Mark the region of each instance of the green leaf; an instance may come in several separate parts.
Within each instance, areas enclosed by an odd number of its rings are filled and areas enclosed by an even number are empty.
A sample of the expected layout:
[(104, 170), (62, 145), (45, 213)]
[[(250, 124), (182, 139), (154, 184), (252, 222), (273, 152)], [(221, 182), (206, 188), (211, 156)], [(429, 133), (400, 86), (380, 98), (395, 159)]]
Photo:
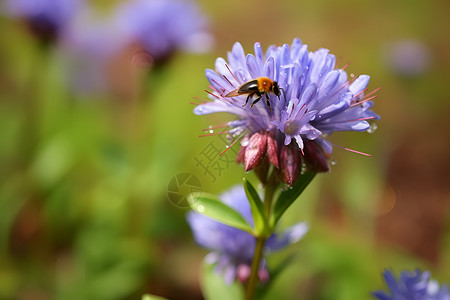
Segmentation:
[(242, 286), (239, 282), (235, 281), (229, 285), (224, 282), (223, 274), (217, 274), (214, 270), (214, 265), (203, 262), (203, 269), (201, 281), (201, 285), (202, 293), (205, 299), (206, 300), (221, 300), (240, 299), (244, 299), (244, 290)]
[(315, 176), (317, 172), (308, 171), (300, 176), (292, 188), (282, 192), (279, 196), (276, 203), (274, 208), (274, 212), (272, 221), (272, 225), (275, 226), (279, 220), (292, 203), (296, 200), (309, 184)]
[(267, 230), (268, 232), (268, 222), (266, 217), (264, 204), (260, 198), (256, 190), (253, 186), (248, 180), (244, 179), (244, 186), (246, 194), (250, 204), (253, 218), (257, 235), (260, 236), (264, 235)]
[(167, 298), (165, 298), (157, 296), (146, 294), (142, 296), (142, 300), (167, 300)]
[(191, 208), (195, 211), (211, 218), (222, 223), (247, 232), (253, 234), (254, 234), (254, 230), (246, 221), (241, 214), (225, 204), (212, 195), (204, 193), (193, 193), (188, 196), (188, 201)]

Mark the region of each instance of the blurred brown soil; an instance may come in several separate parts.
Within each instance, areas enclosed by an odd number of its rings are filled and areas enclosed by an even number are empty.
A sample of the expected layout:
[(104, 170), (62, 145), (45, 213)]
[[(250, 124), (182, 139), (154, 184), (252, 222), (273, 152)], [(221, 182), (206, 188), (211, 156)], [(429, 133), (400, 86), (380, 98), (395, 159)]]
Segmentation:
[(377, 218), (376, 231), (378, 241), (400, 246), (415, 255), (433, 264), (439, 264), (441, 244), (446, 224), (445, 221), (448, 217), (450, 194), (450, 139), (448, 135), (448, 129), (450, 129), (450, 121), (438, 117), (437, 121), (417, 120), (408, 123), (416, 125), (409, 127), (399, 139), (393, 149), (387, 171), (387, 195), (394, 196), (392, 208), (389, 212)]

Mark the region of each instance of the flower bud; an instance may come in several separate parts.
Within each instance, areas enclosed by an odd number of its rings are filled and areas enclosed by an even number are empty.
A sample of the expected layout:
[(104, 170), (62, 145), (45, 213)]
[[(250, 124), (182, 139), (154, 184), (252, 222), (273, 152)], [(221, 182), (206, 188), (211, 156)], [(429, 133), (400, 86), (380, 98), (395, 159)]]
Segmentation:
[(245, 153), (244, 161), (245, 167), (246, 172), (258, 166), (262, 159), (266, 153), (267, 147), (267, 134), (261, 133), (254, 133), (250, 138), (249, 143), (246, 148)]
[(260, 268), (258, 271), (258, 276), (261, 282), (266, 283), (268, 283), (270, 279), (269, 273), (266, 268)]
[(236, 270), (238, 280), (243, 283), (244, 283), (247, 281), (251, 274), (251, 268), (249, 265), (245, 264), (240, 264), (237, 268), (237, 272)]
[(298, 178), (301, 170), (301, 156), (299, 148), (294, 144), (292, 143), (288, 145), (283, 145), (280, 152), (280, 166), (279, 171), (280, 179), (284, 182), (292, 186)]
[(316, 172), (328, 172), (330, 169), (328, 161), (329, 157), (322, 148), (319, 144), (314, 141), (306, 140), (305, 142), (303, 151), (306, 165), (309, 170)]
[(279, 168), (278, 153), (278, 146), (277, 142), (274, 138), (272, 134), (268, 134), (267, 137), (267, 155), (271, 163), (278, 168)]
[(247, 146), (241, 146), (241, 147), (237, 155), (236, 160), (237, 163), (243, 163), (245, 159), (245, 154)]

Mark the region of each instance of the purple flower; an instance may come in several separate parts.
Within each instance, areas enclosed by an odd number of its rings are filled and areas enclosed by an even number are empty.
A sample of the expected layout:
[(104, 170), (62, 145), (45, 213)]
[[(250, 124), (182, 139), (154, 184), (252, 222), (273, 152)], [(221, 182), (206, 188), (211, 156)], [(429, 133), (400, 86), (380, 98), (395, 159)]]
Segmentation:
[[(257, 167), (261, 164), (269, 162), (278, 167), (281, 179), (291, 185), (295, 182), (302, 164), (315, 171), (329, 171), (328, 159), (334, 147), (325, 137), (336, 131), (367, 131), (370, 127), (368, 120), (379, 119), (379, 116), (370, 110), (373, 105), (373, 92), (365, 94), (370, 77), (364, 75), (349, 79), (344, 68), (336, 69), (335, 57), (326, 49), (320, 49), (314, 52), (308, 52), (307, 47), (299, 39), (295, 39), (291, 45), (272, 46), (264, 53), (259, 42), (254, 44), (255, 54), (246, 55), (240, 43), (236, 43), (228, 54), (228, 62), (222, 58), (216, 59), (215, 70), (207, 69), (206, 76), (210, 83), (212, 101), (198, 105), (194, 110), (194, 114), (201, 115), (220, 112), (232, 113), (238, 119), (228, 123), (230, 139), (235, 141), (241, 138), (241, 154), (238, 158), (245, 164), (246, 171)], [(278, 83), (281, 91), (279, 95), (269, 92), (270, 108), (266, 103), (265, 97), (251, 108), (252, 101), (245, 105), (247, 94), (230, 97), (226, 97), (231, 91), (236, 90), (244, 83), (254, 80), (259, 77), (266, 77)], [(262, 134), (263, 138), (251, 140), (254, 134)], [(248, 151), (253, 151), (254, 155), (247, 154)], [(275, 146), (276, 157), (272, 154)], [(272, 151), (267, 147), (273, 144)], [(268, 160), (263, 159), (266, 155)]]
[(398, 281), (389, 269), (384, 271), (383, 275), (390, 290), (390, 295), (383, 291), (379, 291), (373, 292), (373, 295), (380, 300), (450, 300), (450, 294), (446, 285), (441, 287), (436, 281), (430, 279), (430, 272), (426, 271), (422, 272), (416, 268), (415, 272), (404, 271), (401, 273)]
[(125, 37), (121, 33), (120, 29), (114, 21), (108, 18), (102, 18), (96, 12), (87, 8), (79, 11), (79, 12), (72, 22), (66, 26), (63, 38), (63, 45), (66, 47), (67, 51), (71, 51), (74, 53), (81, 53), (94, 59), (99, 60), (107, 59), (119, 53), (125, 46)]
[(431, 63), (431, 55), (430, 50), (425, 43), (418, 40), (408, 39), (400, 40), (386, 46), (384, 53), (387, 66), (394, 72), (399, 75), (411, 77), (423, 75), (429, 68)]
[(82, 0), (5, 0), (5, 9), (8, 14), (25, 19), (32, 30), (42, 38), (47, 39), (51, 39), (57, 36), (60, 32), (60, 31), (73, 16), (77, 10), (81, 7), (84, 1)]
[[(251, 234), (221, 223), (210, 218), (195, 212), (188, 212), (187, 219), (195, 239), (199, 245), (213, 251), (205, 258), (208, 263), (217, 263), (215, 270), (219, 273), (224, 275), (224, 280), (229, 284), (234, 280), (237, 275), (242, 282), (248, 278), (253, 256), (255, 249), (255, 238)], [(307, 223), (300, 223), (287, 229), (281, 234), (274, 234), (266, 240), (265, 253), (280, 249), (301, 239), (308, 229)], [(249, 224), (253, 225), (253, 221), (251, 213), (251, 209), (244, 190), (243, 186), (236, 186), (228, 191), (220, 195), (220, 200), (240, 213), (246, 220)], [(268, 274), (264, 260), (260, 266), (259, 275), (261, 280), (264, 281), (268, 279)]]
[(178, 49), (195, 52), (202, 52), (210, 49), (213, 41), (212, 37), (207, 29), (207, 21), (205, 17), (194, 2), (187, 0), (133, 0), (125, 3), (118, 7), (117, 14), (117, 18), (118, 22), (128, 36), (131, 41), (139, 43), (152, 55), (155, 60), (160, 60), (169, 56)]
[[(112, 73), (108, 69), (113, 62), (118, 60), (119, 56), (124, 52), (127, 45), (126, 40), (114, 20), (107, 18), (101, 18), (96, 12), (87, 8), (80, 11), (64, 29), (64, 33), (61, 37), (61, 44), (63, 48), (63, 53), (66, 57), (65, 61), (68, 65), (67, 70), (70, 78), (71, 86), (80, 92), (88, 92), (106, 90), (108, 83), (108, 74)], [(121, 72), (125, 73), (127, 69), (122, 67)]]

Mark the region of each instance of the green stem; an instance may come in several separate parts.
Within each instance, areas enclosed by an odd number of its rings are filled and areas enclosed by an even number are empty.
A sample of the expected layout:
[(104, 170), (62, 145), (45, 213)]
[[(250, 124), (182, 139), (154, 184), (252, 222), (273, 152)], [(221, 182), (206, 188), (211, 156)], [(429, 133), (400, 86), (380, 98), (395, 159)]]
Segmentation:
[(258, 278), (258, 274), (259, 268), (263, 255), (264, 246), (266, 241), (266, 238), (256, 238), (255, 252), (254, 255), (251, 268), (251, 274), (247, 285), (246, 294), (246, 300), (250, 300), (253, 299), (253, 296), (255, 288)]
[[(251, 274), (248, 282), (246, 288), (246, 300), (252, 300), (253, 298), (254, 292), (258, 278), (258, 273), (261, 262), (263, 256), (264, 248), (267, 237), (260, 237), (256, 236), (256, 241), (255, 250), (252, 263), (251, 270)], [(277, 186), (276, 173), (273, 169), (271, 172), (270, 177), (265, 187), (264, 203), (266, 216), (268, 221), (270, 216), (272, 208), (273, 196), (275, 192)]]
[(267, 182), (265, 191), (264, 200), (265, 209), (267, 220), (269, 220), (272, 209), (273, 196), (275, 192), (277, 185), (277, 176), (275, 170), (272, 170), (268, 182)]

